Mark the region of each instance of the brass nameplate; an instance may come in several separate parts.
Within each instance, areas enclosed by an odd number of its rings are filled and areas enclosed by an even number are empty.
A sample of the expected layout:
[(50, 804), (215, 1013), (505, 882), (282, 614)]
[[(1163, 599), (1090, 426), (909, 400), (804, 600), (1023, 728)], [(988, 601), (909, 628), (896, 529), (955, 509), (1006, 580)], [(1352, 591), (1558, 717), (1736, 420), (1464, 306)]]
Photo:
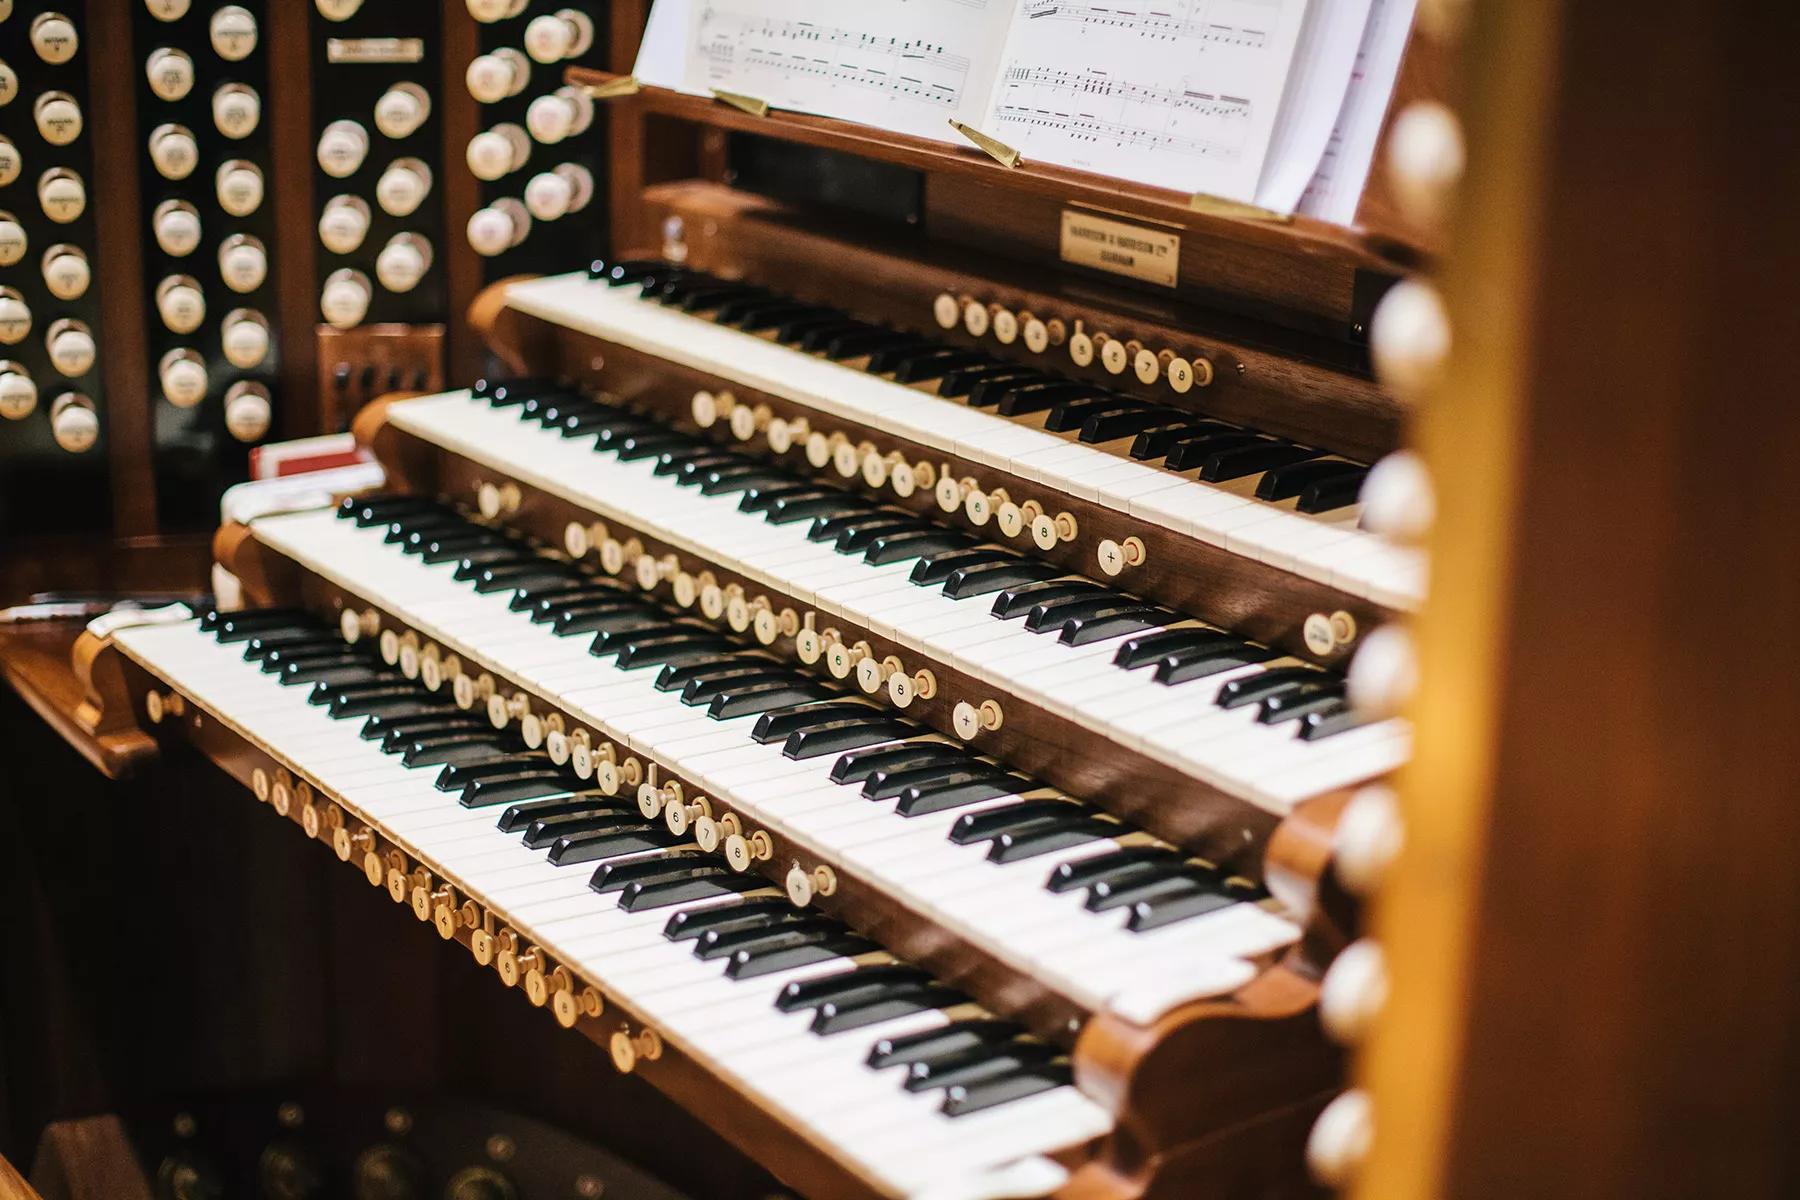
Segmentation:
[(363, 63), (419, 63), (425, 58), (423, 40), (418, 38), (372, 37), (354, 39), (328, 38), (327, 47), (328, 62), (332, 64)]
[(1180, 244), (1179, 234), (1114, 220), (1079, 210), (1065, 209), (1062, 214), (1061, 259), (1067, 263), (1101, 270), (1171, 288), (1178, 284)]

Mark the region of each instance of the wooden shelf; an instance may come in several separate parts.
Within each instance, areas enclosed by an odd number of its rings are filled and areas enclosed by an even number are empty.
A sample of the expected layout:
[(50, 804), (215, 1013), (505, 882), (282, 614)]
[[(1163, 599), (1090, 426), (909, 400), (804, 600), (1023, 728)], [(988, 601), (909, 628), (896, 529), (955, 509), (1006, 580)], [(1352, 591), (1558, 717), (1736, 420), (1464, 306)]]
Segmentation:
[(58, 734), (110, 779), (125, 778), (158, 754), (156, 743), (137, 727), (89, 733), (76, 714), (86, 697), (86, 687), (76, 674), (72, 661), (73, 646), (85, 627), (85, 621), (43, 621), (0, 627), (0, 677)]
[[(604, 103), (635, 106), (641, 113), (839, 151), (928, 172), (967, 177), (1033, 195), (1055, 197), (1210, 236), (1358, 268), (1397, 274), (1417, 264), (1423, 252), (1398, 239), (1305, 217), (1261, 216), (1255, 210), (1217, 211), (1196, 208), (1190, 194), (1027, 161), (1009, 169), (974, 147), (889, 132), (844, 120), (772, 109), (760, 117), (715, 100), (645, 85), (635, 92), (609, 99)], [(619, 75), (573, 66), (565, 71), (566, 82), (577, 87), (600, 87), (620, 79)]]

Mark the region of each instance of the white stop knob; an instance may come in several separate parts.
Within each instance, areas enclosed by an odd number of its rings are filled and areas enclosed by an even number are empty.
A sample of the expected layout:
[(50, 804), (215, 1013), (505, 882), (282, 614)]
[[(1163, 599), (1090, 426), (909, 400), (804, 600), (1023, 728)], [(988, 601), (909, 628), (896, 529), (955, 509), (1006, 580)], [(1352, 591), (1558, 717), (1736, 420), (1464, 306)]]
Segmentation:
[(70, 379), (82, 376), (92, 369), (97, 357), (97, 346), (91, 330), (83, 323), (68, 319), (60, 319), (51, 326), (45, 342), (52, 366), (60, 374)]
[(221, 86), (214, 93), (212, 107), (215, 125), (222, 134), (231, 139), (242, 139), (254, 132), (260, 121), (261, 109), (260, 98), (254, 90), (244, 84), (230, 83)]
[(195, 82), (195, 69), (191, 57), (182, 50), (164, 47), (152, 52), (146, 62), (146, 75), (153, 94), (165, 101), (177, 101), (189, 94)]
[(386, 168), (375, 184), (376, 201), (384, 212), (397, 217), (409, 216), (417, 210), (430, 192), (432, 180), (431, 173), (426, 164), (418, 159), (408, 158), (397, 160)]
[(377, 256), (376, 267), (377, 278), (383, 287), (392, 292), (405, 293), (417, 287), (429, 269), (432, 260), (431, 247), (427, 240), (411, 233), (400, 233), (390, 239)]
[(52, 402), (51, 421), (53, 436), (59, 447), (74, 454), (90, 450), (99, 436), (99, 422), (90, 400), (75, 393), (65, 393)]
[(344, 119), (330, 122), (321, 133), (317, 148), (317, 160), (323, 172), (334, 178), (344, 178), (358, 171), (366, 156), (369, 144), (367, 131), (357, 122)]
[(584, 131), (592, 121), (592, 101), (587, 95), (572, 88), (564, 87), (549, 95), (539, 97), (531, 103), (527, 111), (526, 124), (533, 138), (544, 144), (557, 144), (569, 137)]
[(552, 171), (539, 173), (528, 182), (524, 194), (525, 205), (535, 219), (547, 221), (556, 220), (570, 212), (577, 211), (586, 206), (593, 193), (592, 174), (578, 164), (563, 164)]
[(11, 420), (21, 420), (35, 410), (38, 400), (38, 391), (34, 382), (22, 366), (8, 362), (0, 365), (0, 418)]
[(467, 7), (472, 17), (477, 21), (483, 23), (492, 23), (519, 15), (530, 0), (467, 0)]
[(28, 247), (28, 235), (23, 225), (10, 213), (0, 213), (0, 266), (12, 266), (22, 259)]
[(79, 138), (84, 126), (84, 118), (78, 102), (65, 92), (46, 92), (34, 104), (34, 119), (40, 135), (47, 143), (57, 146), (69, 145)]
[(477, 134), (469, 142), (466, 153), (466, 161), (470, 170), (476, 177), (485, 181), (497, 180), (522, 166), (530, 153), (529, 139), (517, 125), (503, 124)]
[(219, 204), (230, 216), (247, 216), (259, 209), (264, 199), (264, 180), (261, 170), (254, 164), (241, 160), (231, 160), (221, 165), (215, 177), (215, 188)]
[(24, 340), (31, 330), (33, 318), (32, 311), (22, 296), (11, 288), (0, 290), (0, 344), (15, 345)]
[(393, 85), (378, 98), (374, 108), (374, 119), (376, 127), (384, 136), (396, 139), (409, 136), (421, 127), (430, 114), (431, 103), (429, 94), (417, 84), (404, 82)]
[(466, 70), (465, 81), (472, 97), (479, 103), (492, 104), (517, 94), (527, 85), (530, 73), (529, 61), (517, 51), (507, 47), (477, 56)]
[(1401, 399), (1410, 402), (1419, 399), (1439, 377), (1451, 344), (1450, 322), (1440, 296), (1431, 285), (1419, 279), (1406, 279), (1390, 288), (1378, 304), (1372, 316), (1370, 328), (1370, 350), (1377, 377)]
[(367, 278), (359, 272), (342, 268), (328, 277), (321, 294), (321, 312), (328, 324), (340, 329), (348, 329), (360, 324), (367, 314), (373, 292)]
[(52, 64), (62, 64), (71, 60), (79, 48), (79, 38), (73, 21), (62, 13), (50, 12), (39, 15), (33, 22), (30, 28), (29, 36), (33, 49), (44, 62)]
[(19, 87), (19, 80), (16, 72), (5, 60), (0, 60), (0, 108), (11, 104), (17, 98)]
[(145, 6), (154, 19), (166, 22), (172, 22), (186, 15), (191, 5), (191, 0), (145, 0)]
[(153, 215), (152, 224), (153, 233), (160, 250), (173, 257), (185, 257), (196, 249), (202, 237), (201, 221), (197, 211), (185, 202), (170, 200), (158, 206)]
[(248, 293), (261, 286), (267, 277), (268, 265), (267, 252), (260, 240), (248, 235), (238, 234), (230, 237), (220, 246), (219, 261), (221, 278), (227, 287), (236, 292)]
[(228, 314), (221, 327), (221, 348), (225, 357), (232, 365), (245, 370), (254, 368), (264, 363), (270, 348), (270, 333), (266, 318), (251, 310), (239, 309)]
[(538, 16), (529, 23), (524, 34), (524, 45), (528, 54), (539, 63), (550, 64), (585, 53), (593, 43), (593, 26), (591, 20), (584, 14), (568, 7), (555, 13)]
[(483, 257), (493, 257), (520, 243), (529, 231), (529, 217), (517, 201), (503, 200), (477, 211), (468, 221), (467, 234), (471, 247)]
[(1383, 718), (1396, 714), (1410, 701), (1416, 689), (1418, 680), (1417, 658), (1412, 637), (1405, 627), (1397, 624), (1387, 624), (1369, 633), (1352, 659), (1346, 674), (1347, 698), (1355, 709), (1374, 718)]
[(326, 204), (319, 221), (318, 230), (321, 243), (334, 254), (351, 254), (361, 246), (369, 231), (371, 216), (367, 204), (358, 197), (345, 194), (334, 197)]
[(316, 8), (325, 19), (336, 22), (340, 22), (346, 20), (360, 10), (363, 0), (316, 0)]
[(1390, 453), (1371, 468), (1360, 489), (1361, 523), (1368, 530), (1402, 541), (1418, 541), (1428, 533), (1435, 520), (1435, 497), (1429, 473), (1422, 457), (1409, 449)]
[(1368, 1153), (1373, 1139), (1373, 1119), (1372, 1106), (1367, 1093), (1358, 1088), (1339, 1094), (1319, 1115), (1309, 1135), (1305, 1150), (1306, 1161), (1314, 1178), (1325, 1187), (1342, 1188), (1351, 1184)]
[(260, 440), (269, 431), (272, 415), (272, 402), (269, 392), (262, 384), (251, 381), (240, 381), (227, 392), (224, 404), (224, 416), (227, 429), (237, 441), (248, 443)]
[(148, 149), (153, 165), (162, 177), (172, 180), (184, 180), (195, 170), (199, 160), (199, 147), (191, 131), (179, 125), (168, 124), (157, 127), (150, 136)]
[(178, 334), (190, 334), (204, 321), (206, 309), (204, 295), (199, 282), (187, 276), (171, 276), (163, 279), (157, 287), (155, 295), (158, 312), (166, 328)]
[(1322, 982), (1319, 998), (1320, 1019), (1329, 1033), (1340, 1045), (1353, 1046), (1362, 1041), (1385, 1005), (1388, 994), (1384, 957), (1378, 942), (1365, 937), (1345, 948), (1333, 961)]
[(1362, 898), (1372, 897), (1404, 844), (1404, 826), (1396, 793), (1385, 784), (1372, 784), (1359, 789), (1345, 806), (1334, 831), (1332, 844), (1334, 869), (1339, 879), (1350, 893)]
[(193, 408), (204, 398), (207, 388), (207, 372), (203, 361), (193, 350), (176, 348), (164, 356), (159, 365), (159, 377), (165, 398), (177, 408)]
[(0, 186), (9, 185), (17, 179), (22, 169), (22, 158), (15, 144), (8, 138), (0, 135)]
[(241, 61), (254, 51), (258, 40), (258, 29), (255, 17), (245, 7), (229, 5), (215, 11), (209, 23), (210, 42), (216, 54), (228, 61)]
[(86, 293), (91, 283), (91, 269), (85, 253), (73, 245), (56, 245), (46, 251), (42, 265), (46, 286), (54, 297), (67, 301), (78, 299)]

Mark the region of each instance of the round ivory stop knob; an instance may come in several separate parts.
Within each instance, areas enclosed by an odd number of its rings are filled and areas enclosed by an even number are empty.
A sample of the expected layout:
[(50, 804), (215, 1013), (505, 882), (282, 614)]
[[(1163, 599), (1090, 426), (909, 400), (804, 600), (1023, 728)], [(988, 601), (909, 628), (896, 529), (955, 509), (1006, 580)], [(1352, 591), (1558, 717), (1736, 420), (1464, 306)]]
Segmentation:
[(73, 245), (59, 244), (49, 248), (44, 255), (42, 266), (46, 286), (53, 296), (62, 300), (75, 300), (86, 294), (91, 282), (91, 268), (85, 253)]
[(239, 83), (227, 83), (218, 88), (213, 95), (212, 108), (215, 126), (224, 136), (236, 140), (250, 136), (260, 123), (261, 109), (260, 97), (251, 87)]
[(250, 369), (259, 365), (266, 359), (270, 346), (270, 333), (267, 320), (260, 314), (248, 309), (237, 309), (227, 315), (222, 325), (221, 340), (223, 354), (231, 364), (242, 369)]
[(85, 212), (87, 201), (86, 185), (78, 174), (65, 168), (52, 168), (40, 178), (38, 189), (40, 205), (48, 219), (60, 224), (68, 224), (78, 219)]
[(539, 173), (528, 182), (524, 194), (524, 202), (531, 215), (538, 220), (551, 221), (585, 207), (593, 195), (594, 187), (591, 172), (577, 164), (562, 164), (551, 171)]
[(238, 293), (248, 293), (261, 286), (267, 277), (268, 259), (266, 250), (259, 239), (245, 234), (234, 234), (222, 243), (218, 254), (221, 278), (227, 287)]
[[(69, 62), (79, 49), (79, 39), (75, 25), (70, 18), (60, 12), (45, 12), (34, 19), (29, 30), (30, 43), (40, 59), (49, 64), (58, 65)], [(11, 4), (4, 6), (10, 11)]]
[(530, 227), (530, 218), (524, 207), (514, 200), (506, 198), (476, 212), (468, 222), (467, 233), (471, 247), (480, 255), (493, 257), (522, 242)]
[(82, 453), (92, 448), (99, 436), (99, 421), (91, 401), (80, 393), (63, 393), (53, 402), (51, 410), (51, 425), (54, 439), (60, 448), (72, 453)]
[(24, 227), (12, 214), (0, 212), (0, 266), (12, 266), (23, 258), (28, 246), (28, 236)]
[(45, 141), (54, 146), (69, 145), (79, 137), (84, 127), (84, 118), (79, 104), (73, 96), (58, 90), (42, 94), (34, 105), (34, 117), (39, 132)]
[(361, 166), (367, 154), (369, 143), (367, 131), (357, 122), (344, 119), (330, 122), (321, 133), (317, 147), (317, 159), (322, 170), (332, 178), (345, 178), (355, 173)]
[(192, 276), (166, 276), (159, 284), (155, 293), (157, 309), (166, 328), (178, 334), (191, 334), (204, 320), (206, 309), (204, 294), (199, 283)]
[(0, 186), (6, 186), (16, 181), (22, 169), (23, 163), (17, 147), (9, 138), (0, 135)]
[(174, 257), (185, 257), (196, 249), (202, 237), (201, 221), (197, 211), (191, 204), (177, 200), (169, 200), (159, 204), (152, 217), (152, 229), (158, 247), (165, 253)]
[(203, 399), (207, 389), (207, 375), (205, 363), (195, 351), (184, 348), (178, 348), (168, 352), (159, 363), (159, 377), (165, 398), (174, 406), (180, 408), (192, 408)]
[(374, 121), (377, 129), (387, 137), (397, 139), (409, 136), (420, 128), (429, 116), (431, 109), (430, 95), (416, 83), (402, 82), (389, 87), (377, 100), (374, 110)]
[(0, 343), (14, 345), (24, 340), (31, 330), (33, 319), (32, 311), (22, 295), (12, 288), (0, 289)]
[(592, 100), (584, 93), (566, 85), (553, 93), (533, 100), (527, 110), (526, 123), (532, 137), (542, 144), (557, 144), (569, 137), (584, 131), (592, 121)]
[(430, 191), (432, 178), (429, 166), (415, 158), (403, 158), (395, 161), (387, 167), (377, 181), (375, 189), (376, 200), (383, 212), (396, 217), (409, 217), (419, 208)]
[(329, 200), (321, 214), (318, 226), (319, 238), (326, 249), (336, 254), (351, 254), (361, 246), (370, 228), (371, 216), (368, 206), (360, 197), (345, 194), (336, 196)]
[(523, 41), (527, 53), (539, 63), (549, 64), (581, 55), (592, 46), (594, 32), (592, 22), (585, 14), (571, 8), (564, 8), (552, 14), (544, 14), (533, 19), (526, 28)]
[(35, 410), (38, 400), (38, 389), (24, 366), (10, 362), (0, 362), (0, 417), (9, 420), (21, 420)]
[(262, 172), (256, 165), (243, 160), (231, 160), (221, 165), (215, 177), (215, 190), (220, 207), (231, 216), (246, 216), (260, 208), (264, 195), (264, 182)]
[(321, 294), (321, 312), (328, 324), (340, 329), (350, 329), (361, 323), (367, 314), (372, 297), (372, 289), (368, 279), (360, 272), (349, 269), (340, 269), (327, 278)]
[(269, 430), (272, 414), (272, 403), (268, 389), (258, 382), (245, 380), (237, 382), (226, 394), (224, 408), (225, 421), (228, 432), (238, 441), (248, 443), (260, 440)]
[(61, 318), (51, 325), (46, 338), (46, 344), (52, 367), (60, 374), (70, 379), (82, 376), (92, 369), (97, 357), (97, 345), (89, 326), (75, 319)]
[(488, 104), (496, 103), (520, 92), (529, 81), (530, 66), (525, 56), (510, 48), (501, 48), (476, 57), (466, 71), (465, 81), (472, 97), (479, 103)]
[(508, 122), (480, 132), (471, 139), (466, 150), (466, 162), (471, 172), (478, 178), (489, 182), (497, 180), (524, 165), (530, 153), (530, 141), (524, 130)]
[(167, 179), (178, 181), (190, 176), (199, 163), (199, 148), (193, 133), (184, 126), (166, 123), (152, 131), (148, 144), (150, 158), (159, 175)]
[(427, 240), (413, 233), (400, 233), (391, 238), (378, 255), (376, 263), (377, 278), (383, 287), (392, 292), (405, 293), (417, 287), (429, 269), (432, 261), (431, 247)]

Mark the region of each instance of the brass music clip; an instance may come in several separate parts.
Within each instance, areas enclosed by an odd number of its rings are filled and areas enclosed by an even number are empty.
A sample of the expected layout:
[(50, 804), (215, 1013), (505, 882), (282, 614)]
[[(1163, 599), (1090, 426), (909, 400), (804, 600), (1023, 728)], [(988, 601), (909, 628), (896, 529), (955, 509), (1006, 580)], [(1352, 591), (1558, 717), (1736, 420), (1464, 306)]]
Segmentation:
[(1020, 164), (1022, 157), (1019, 151), (966, 124), (951, 117), (949, 124), (972, 143), (1006, 168), (1015, 168)]
[(767, 116), (770, 109), (768, 102), (758, 98), (711, 88), (713, 97), (748, 114), (759, 117)]
[(1229, 200), (1202, 193), (1195, 193), (1190, 196), (1189, 206), (1191, 210), (1210, 215), (1235, 219), (1250, 220), (1273, 223), (1293, 223), (1294, 217), (1290, 214), (1283, 214), (1251, 204)]
[(620, 75), (599, 83), (585, 84), (583, 90), (591, 99), (602, 100), (634, 95), (641, 91), (641, 84), (635, 75)]

